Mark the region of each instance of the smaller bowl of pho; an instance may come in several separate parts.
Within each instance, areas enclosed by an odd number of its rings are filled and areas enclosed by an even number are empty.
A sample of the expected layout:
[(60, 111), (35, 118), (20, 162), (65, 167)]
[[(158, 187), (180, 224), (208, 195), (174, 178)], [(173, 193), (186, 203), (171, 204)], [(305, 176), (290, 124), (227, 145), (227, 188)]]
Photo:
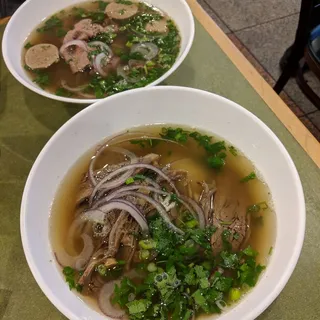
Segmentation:
[(62, 0), (48, 1), (44, 7), (42, 0), (28, 0), (14, 13), (5, 30), (3, 40), (3, 57), (10, 72), (19, 82), (31, 90), (48, 98), (71, 103), (92, 103), (119, 92), (141, 87), (154, 86), (163, 81), (179, 67), (190, 50), (194, 36), (194, 20), (190, 9), (185, 0), (176, 0), (173, 7), (171, 1), (155, 0), (130, 0), (92, 1)]
[(42, 290), (56, 307), (70, 319), (203, 319), (215, 319), (218, 313), (221, 320), (252, 320), (267, 308), (282, 290), (295, 268), (303, 243), (305, 224), (305, 209), (303, 192), (298, 174), (290, 157), (278, 138), (255, 116), (235, 103), (213, 94), (195, 89), (175, 87), (155, 87), (128, 91), (103, 100), (80, 112), (57, 131), (41, 152), (30, 173), (24, 191), (21, 209), (21, 231), (23, 246), (30, 269)]

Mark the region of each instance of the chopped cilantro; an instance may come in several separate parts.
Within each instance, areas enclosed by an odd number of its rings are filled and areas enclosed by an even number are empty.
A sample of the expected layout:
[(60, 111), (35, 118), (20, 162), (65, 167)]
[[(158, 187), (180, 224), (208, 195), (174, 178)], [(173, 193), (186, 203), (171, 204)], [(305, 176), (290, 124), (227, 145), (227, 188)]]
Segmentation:
[(138, 300), (135, 300), (131, 302), (129, 302), (125, 305), (127, 306), (129, 310), (129, 314), (132, 315), (142, 314), (146, 312), (149, 307), (150, 305), (151, 307), (152, 302), (146, 299), (142, 299)]
[(187, 142), (188, 138), (188, 132), (181, 128), (177, 128), (175, 129), (170, 127), (168, 128), (162, 128), (162, 132), (160, 135), (162, 138), (174, 141), (181, 143), (183, 143)]
[(250, 245), (245, 249), (244, 248), (243, 253), (247, 256), (252, 257), (256, 257), (258, 254), (257, 250), (256, 252)]
[(32, 72), (36, 75), (33, 81), (34, 82), (38, 84), (41, 88), (43, 88), (49, 85), (50, 81), (49, 75), (44, 71), (40, 70), (32, 70)]
[(133, 4), (133, 2), (128, 0), (116, 0), (116, 3), (127, 5), (129, 5)]
[(37, 32), (42, 33), (46, 32), (58, 27), (62, 27), (63, 24), (61, 18), (60, 20), (57, 16), (53, 15), (44, 23), (43, 27), (38, 28), (37, 31)]
[(233, 146), (229, 146), (228, 148), (230, 153), (234, 156), (237, 156), (238, 154), (238, 150)]
[(252, 172), (240, 180), (241, 183), (244, 183), (249, 181), (252, 180), (256, 179), (256, 175), (255, 172)]
[[(158, 258), (152, 262), (144, 261), (136, 267), (137, 272), (147, 272), (142, 281), (136, 284), (126, 278), (122, 279), (120, 285), (115, 286), (112, 303), (117, 304), (125, 310), (130, 320), (149, 319), (166, 320), (170, 314), (170, 320), (189, 320), (195, 311), (197, 315), (203, 313), (220, 313), (222, 306), (226, 305), (226, 301), (237, 301), (241, 296), (243, 286), (254, 286), (264, 267), (256, 264), (255, 260), (257, 253), (250, 246), (243, 250), (236, 253), (226, 249), (213, 258), (209, 240), (214, 230), (187, 230), (184, 236), (177, 235), (167, 227), (161, 217), (157, 216), (149, 219), (150, 233), (150, 238), (139, 242), (140, 247), (149, 253), (155, 250)], [(198, 254), (206, 248), (210, 248), (212, 258), (201, 263), (202, 256)], [(230, 238), (232, 232), (223, 234), (225, 240)], [(213, 271), (218, 267), (223, 269), (224, 273)]]
[(73, 95), (71, 92), (65, 89), (60, 87), (60, 88), (57, 89), (55, 93), (55, 94), (59, 96), (70, 97)]
[(212, 156), (207, 159), (208, 164), (211, 168), (218, 169), (218, 170), (222, 168), (225, 164), (225, 162), (224, 158), (222, 158), (218, 156)]
[(67, 266), (63, 268), (63, 273), (65, 277), (65, 281), (68, 283), (69, 287), (70, 290), (75, 289), (79, 292), (83, 291), (82, 290), (82, 286), (75, 282), (76, 271), (74, 269), (68, 266)]
[(27, 42), (24, 47), (26, 49), (28, 49), (32, 47), (33, 45), (29, 42)]
[(61, 28), (57, 29), (56, 33), (57, 37), (64, 37), (67, 33), (68, 32), (64, 29)]
[(239, 262), (239, 258), (237, 254), (227, 251), (222, 251), (220, 255), (222, 259), (222, 261), (221, 266), (227, 268), (232, 269), (236, 269), (238, 266)]
[(94, 23), (100, 23), (104, 21), (105, 17), (105, 13), (100, 11), (89, 11), (83, 8), (79, 7), (74, 7), (73, 9), (72, 7), (73, 14), (77, 19), (90, 18), (91, 18)]
[(97, 1), (99, 9), (99, 10), (104, 11), (105, 11), (106, 8), (109, 3), (104, 1), (98, 0), (100, 1)]

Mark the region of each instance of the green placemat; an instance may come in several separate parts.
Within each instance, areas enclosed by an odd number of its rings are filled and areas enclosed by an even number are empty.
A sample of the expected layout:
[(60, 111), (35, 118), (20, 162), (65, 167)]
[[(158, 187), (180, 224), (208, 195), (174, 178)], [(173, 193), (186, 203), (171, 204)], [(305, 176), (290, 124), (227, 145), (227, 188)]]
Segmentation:
[[(46, 298), (37, 285), (30, 272), (23, 254), (19, 229), (19, 210), (23, 188), (29, 171), (40, 150), (55, 131), (71, 117), (84, 107), (51, 101), (32, 92), (21, 85), (10, 75), (1, 57), (0, 66), (1, 81), (0, 106), (0, 257), (0, 319), (7, 320), (23, 320), (65, 319)], [(214, 92), (235, 101), (258, 116), (274, 131), (284, 144), (294, 160), (301, 177), (307, 201), (307, 229), (305, 242), (301, 257), (292, 277), (278, 299), (260, 316), (258, 320), (320, 319), (320, 231), (320, 171), (242, 75), (198, 22), (194, 44), (188, 57), (176, 73), (167, 80), (165, 84), (194, 87)], [(4, 27), (0, 30), (1, 36)]]

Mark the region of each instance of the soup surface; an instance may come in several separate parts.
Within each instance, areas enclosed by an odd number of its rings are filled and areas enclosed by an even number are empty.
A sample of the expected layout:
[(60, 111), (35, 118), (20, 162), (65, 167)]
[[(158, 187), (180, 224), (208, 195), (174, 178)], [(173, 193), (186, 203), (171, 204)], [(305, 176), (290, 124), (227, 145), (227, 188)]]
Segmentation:
[(150, 126), (131, 130), (108, 139), (82, 157), (66, 176), (56, 195), (52, 208), (50, 226), (52, 247), (68, 286), (80, 295), (82, 299), (111, 318), (133, 319), (192, 319), (208, 314), (219, 314), (230, 305), (240, 300), (256, 283), (270, 256), (275, 233), (275, 219), (269, 190), (250, 161), (234, 147), (222, 140), (190, 128)]
[(84, 99), (101, 98), (129, 89), (142, 87), (156, 80), (172, 67), (179, 53), (180, 47), (180, 36), (174, 21), (159, 9), (142, 2), (136, 2), (125, 0), (113, 0), (109, 1), (96, 1), (84, 2), (56, 13), (41, 24), (26, 39), (22, 53), (22, 62), (30, 78), (42, 88), (49, 92), (57, 95)]

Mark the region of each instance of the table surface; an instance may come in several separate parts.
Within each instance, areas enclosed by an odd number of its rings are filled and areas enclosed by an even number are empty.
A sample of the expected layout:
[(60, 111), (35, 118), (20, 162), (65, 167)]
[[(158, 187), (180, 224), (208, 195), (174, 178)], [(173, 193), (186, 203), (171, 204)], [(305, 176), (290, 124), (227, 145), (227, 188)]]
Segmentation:
[[(219, 28), (194, 0), (188, 1), (196, 19), (196, 35), (193, 47), (182, 66), (164, 83), (198, 88), (219, 94), (233, 100), (255, 114), (267, 124), (281, 140), (289, 152), (299, 172), (306, 196), (307, 212), (307, 224), (305, 242), (299, 262), (292, 276), (284, 290), (276, 300), (259, 318), (260, 320), (313, 319), (320, 319), (320, 291), (318, 287), (320, 280), (320, 172), (320, 146), (310, 133)], [(7, 320), (26, 319), (24, 320), (65, 319), (50, 303), (40, 290), (33, 278), (26, 263), (21, 244), (19, 229), (19, 211), (22, 192), (29, 171), (40, 150), (56, 130), (71, 117), (84, 107), (79, 105), (71, 105), (49, 100), (30, 91), (22, 86), (9, 74), (1, 56), (0, 65), (0, 149), (1, 153), (0, 178), (0, 254), (0, 319)], [(2, 37), (4, 27), (0, 27), (0, 37)]]

